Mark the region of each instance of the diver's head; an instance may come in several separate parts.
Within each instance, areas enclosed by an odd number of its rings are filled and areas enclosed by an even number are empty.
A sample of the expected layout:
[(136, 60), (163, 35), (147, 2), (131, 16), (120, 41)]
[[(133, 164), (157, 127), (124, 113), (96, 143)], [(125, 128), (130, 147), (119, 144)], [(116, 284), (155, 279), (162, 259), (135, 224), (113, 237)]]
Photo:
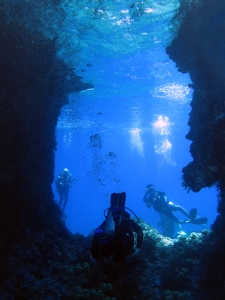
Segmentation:
[(158, 195), (158, 191), (156, 190), (152, 184), (150, 184), (146, 186), (146, 192), (149, 194), (150, 198), (149, 197), (150, 202), (154, 202)]
[(148, 184), (146, 187), (146, 191), (151, 192), (149, 191), (155, 190), (154, 186), (152, 184)]
[(62, 175), (64, 178), (69, 177), (70, 174), (68, 169), (66, 168), (64, 168)]

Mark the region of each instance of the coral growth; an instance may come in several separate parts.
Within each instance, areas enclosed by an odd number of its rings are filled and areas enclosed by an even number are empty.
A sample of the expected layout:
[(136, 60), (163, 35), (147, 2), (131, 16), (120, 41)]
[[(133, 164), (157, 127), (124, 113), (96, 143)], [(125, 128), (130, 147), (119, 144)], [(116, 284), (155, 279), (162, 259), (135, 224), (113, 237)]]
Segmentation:
[[(29, 239), (33, 241), (32, 244), (17, 244), (10, 253), (10, 274), (0, 290), (3, 299), (72, 299), (120, 300), (119, 299), (129, 300), (165, 299), (183, 300), (190, 299), (208, 299), (205, 294), (205, 289), (212, 275), (205, 272), (203, 261), (208, 257), (205, 250), (211, 243), (211, 233), (205, 230), (200, 233), (192, 233), (188, 236), (182, 234), (176, 239), (165, 238), (145, 222), (141, 220), (140, 224), (144, 232), (144, 240), (142, 249), (138, 256), (130, 256), (121, 264), (114, 263), (113, 258), (103, 258), (95, 262), (91, 260), (89, 251), (85, 249), (85, 242), (86, 238), (79, 234), (73, 235), (66, 239), (56, 237), (53, 230), (44, 231), (45, 238), (29, 234)], [(225, 295), (223, 289), (223, 283), (217, 284), (217, 290), (221, 297)]]
[[(79, 234), (73, 235), (67, 230), (61, 218), (61, 213), (53, 200), (51, 185), (53, 180), (55, 141), (55, 127), (62, 106), (67, 103), (68, 94), (92, 87), (84, 82), (58, 58), (54, 36), (51, 31), (47, 32), (49, 18), (40, 30), (36, 30), (44, 21), (30, 5), (32, 1), (23, 1), (18, 5), (9, 0), (0, 4), (1, 41), (0, 46), (0, 84), (1, 90), (0, 123), (1, 127), (0, 136), (1, 143), (0, 156), (0, 250), (0, 287), (1, 299), (32, 299), (69, 299), (135, 300), (160, 299), (224, 299), (225, 265), (224, 256), (225, 242), (224, 229), (225, 204), (224, 183), (225, 174), (224, 99), (225, 83), (224, 62), (224, 38), (225, 34), (224, 19), (225, 6), (223, 0), (207, 1), (194, 1), (185, 14), (181, 11), (183, 18), (176, 36), (167, 50), (181, 72), (189, 72), (193, 83), (194, 93), (189, 124), (191, 129), (186, 138), (192, 140), (191, 151), (194, 160), (183, 171), (184, 185), (195, 191), (217, 183), (220, 194), (219, 210), (221, 214), (217, 219), (211, 232), (194, 233), (189, 236), (182, 235), (174, 240), (160, 236), (158, 232), (142, 220), (141, 225), (144, 232), (144, 242), (140, 255), (128, 257), (123, 264), (115, 264), (111, 258), (92, 262), (89, 251), (85, 250), (85, 238)], [(53, 6), (61, 1), (58, 0), (36, 2), (38, 12), (46, 10), (49, 15)], [(65, 10), (61, 9), (58, 13), (57, 22), (63, 22)], [(33, 19), (29, 11), (24, 10), (24, 5), (34, 11)], [(185, 4), (191, 1), (180, 1)]]

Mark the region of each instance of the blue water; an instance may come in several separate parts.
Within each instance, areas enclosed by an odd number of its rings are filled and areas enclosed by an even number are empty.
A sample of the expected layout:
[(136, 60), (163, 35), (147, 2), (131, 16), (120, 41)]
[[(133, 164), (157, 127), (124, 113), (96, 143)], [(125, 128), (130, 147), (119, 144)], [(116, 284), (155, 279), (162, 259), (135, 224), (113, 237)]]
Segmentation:
[[(65, 210), (67, 227), (74, 233), (78, 232), (87, 235), (103, 221), (103, 210), (109, 206), (110, 193), (124, 191), (128, 194), (126, 206), (132, 209), (136, 214), (154, 227), (161, 231), (157, 226), (158, 214), (152, 209), (147, 209), (143, 201), (146, 185), (151, 183), (160, 191), (164, 191), (168, 197), (173, 203), (182, 205), (187, 211), (196, 206), (199, 217), (208, 217), (210, 222), (206, 225), (209, 229), (216, 217), (217, 198), (215, 188), (205, 189), (198, 193), (188, 192), (182, 186), (182, 168), (192, 160), (189, 150), (190, 142), (184, 138), (189, 129), (188, 124), (192, 91), (187, 84), (192, 82), (187, 74), (182, 74), (177, 71), (175, 65), (166, 54), (164, 45), (160, 44), (148, 49), (140, 49), (134, 53), (115, 57), (93, 57), (89, 65), (75, 71), (86, 80), (94, 84), (95, 88), (69, 97), (70, 103), (62, 110), (57, 129), (57, 139), (58, 145), (56, 153), (55, 170), (55, 175), (59, 174), (66, 166), (76, 179), (69, 193), (69, 200)], [(181, 227), (186, 232), (203, 230), (203, 226), (186, 224)], [(53, 189), (56, 203), (59, 198), (53, 183)], [(183, 218), (182, 214), (175, 213), (177, 217)], [(89, 140), (91, 136), (95, 136), (94, 142)]]

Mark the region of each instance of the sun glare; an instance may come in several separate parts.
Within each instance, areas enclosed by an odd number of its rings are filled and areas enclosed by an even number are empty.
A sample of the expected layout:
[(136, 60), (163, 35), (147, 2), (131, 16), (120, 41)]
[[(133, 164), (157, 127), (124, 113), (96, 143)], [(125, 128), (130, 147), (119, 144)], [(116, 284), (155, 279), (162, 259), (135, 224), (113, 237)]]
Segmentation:
[(142, 129), (136, 128), (130, 130), (131, 138), (131, 143), (132, 147), (136, 149), (141, 156), (145, 155), (144, 154), (144, 151), (143, 142), (142, 142), (140, 134), (141, 130)]

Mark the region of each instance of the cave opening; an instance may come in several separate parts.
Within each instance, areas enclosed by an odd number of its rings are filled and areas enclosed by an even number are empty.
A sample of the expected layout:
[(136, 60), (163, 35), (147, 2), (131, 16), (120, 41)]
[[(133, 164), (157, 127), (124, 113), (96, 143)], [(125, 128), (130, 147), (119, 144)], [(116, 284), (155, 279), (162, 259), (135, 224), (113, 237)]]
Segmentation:
[[(68, 228), (74, 233), (78, 232), (87, 235), (103, 221), (103, 212), (109, 205), (110, 193), (115, 192), (126, 191), (127, 195), (127, 206), (131, 208), (141, 217), (161, 232), (163, 230), (158, 226), (159, 216), (154, 210), (147, 210), (143, 200), (146, 185), (151, 183), (166, 194), (171, 201), (184, 207), (189, 211), (196, 206), (199, 216), (207, 216), (209, 220), (207, 225), (202, 226), (189, 224), (176, 229), (187, 231), (200, 231), (204, 228), (210, 228), (216, 217), (217, 197), (215, 188), (203, 189), (199, 193), (187, 192), (182, 185), (182, 168), (193, 159), (189, 152), (190, 142), (184, 138), (189, 129), (187, 123), (191, 109), (192, 89), (187, 86), (192, 82), (188, 75), (179, 73), (176, 69), (175, 65), (167, 56), (164, 46), (160, 45), (148, 51), (141, 50), (134, 56), (119, 56), (113, 59), (109, 57), (102, 58), (102, 62), (96, 62), (94, 58), (89, 65), (79, 71), (85, 80), (93, 84), (94, 88), (70, 96), (69, 104), (64, 107), (59, 118), (56, 131), (57, 141), (57, 146), (55, 166), (55, 178), (64, 168), (68, 168), (75, 180), (69, 191), (69, 200), (65, 210), (64, 219)], [(59, 202), (59, 195), (53, 182), (53, 188), (55, 201)]]
[[(0, 3), (1, 42), (0, 47), (1, 126), (0, 218), (0, 293), (3, 299), (99, 299), (120, 299), (126, 289), (125, 299), (172, 299), (203, 299), (209, 289), (213, 297), (224, 295), (224, 226), (225, 222), (224, 165), (224, 35), (224, 4), (222, 0), (212, 1), (148, 1), (131, 3), (120, 1), (69, 1), (65, 0), (31, 1), (8, 0)], [(109, 194), (122, 191), (127, 192), (127, 205), (146, 221), (147, 236), (142, 255), (126, 262), (123, 270), (111, 263), (95, 265), (90, 259), (90, 253), (85, 244), (89, 233), (102, 222), (104, 209), (109, 206)], [(200, 231), (187, 237), (182, 236), (171, 245), (159, 244), (166, 241), (153, 229), (158, 227), (158, 214), (146, 208), (142, 200), (146, 185), (151, 183), (164, 192), (174, 203), (183, 205), (187, 210), (197, 206), (199, 216), (209, 217), (208, 230), (213, 223), (213, 231), (201, 230), (199, 226), (186, 224), (181, 227), (187, 232)], [(69, 200), (64, 216), (58, 207), (58, 196), (55, 186), (56, 175), (67, 167), (75, 180), (69, 194)], [(140, 274), (144, 275), (139, 287)]]

